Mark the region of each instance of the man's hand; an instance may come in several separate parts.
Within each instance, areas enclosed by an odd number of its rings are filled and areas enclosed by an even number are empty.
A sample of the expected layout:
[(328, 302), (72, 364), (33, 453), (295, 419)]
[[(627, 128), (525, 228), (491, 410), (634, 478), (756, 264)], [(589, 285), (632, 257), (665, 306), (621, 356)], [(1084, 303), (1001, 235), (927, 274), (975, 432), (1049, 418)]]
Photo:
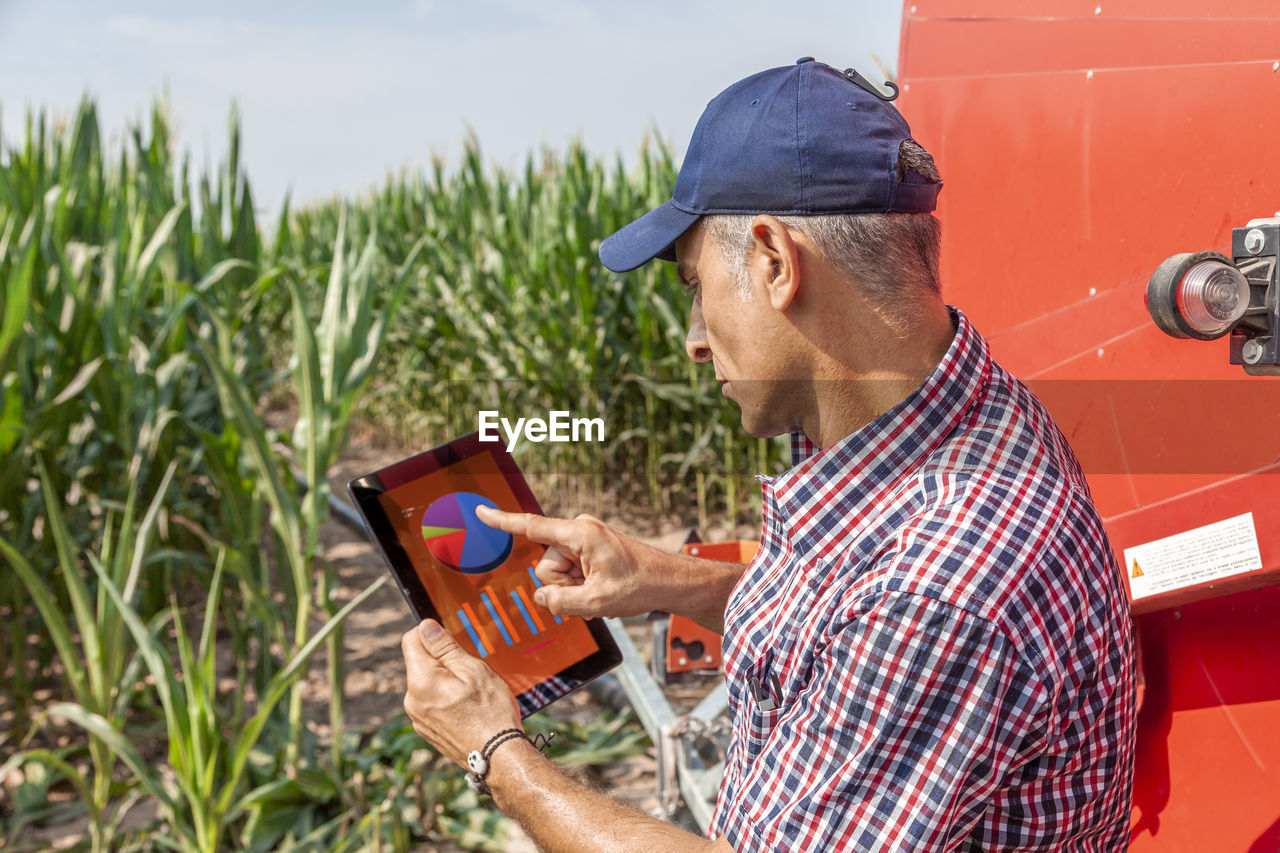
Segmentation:
[[(498, 753), (486, 779), (496, 803), (523, 826), (542, 849), (557, 852), (591, 850), (688, 853), (733, 853), (725, 838), (712, 843), (648, 816), (571, 781), (528, 742), (518, 739)], [(517, 705), (506, 683), (485, 663), (466, 652), (434, 621), (426, 619), (401, 639), (409, 683), (404, 705), (416, 731), (447, 758), (464, 767), (469, 751), (482, 748), (491, 736), (505, 729), (522, 727)]]
[(536, 577), (545, 585), (534, 592), (537, 602), (555, 614), (591, 617), (631, 616), (666, 607), (662, 594), (666, 585), (662, 565), (665, 555), (588, 515), (580, 515), (574, 519), (556, 519), (525, 513), (509, 513), (481, 506), (476, 509), (476, 516), (487, 525), (550, 547), (535, 568)]
[(505, 681), (486, 664), (468, 653), (434, 620), (425, 620), (401, 638), (408, 683), (404, 706), (416, 732), (447, 758), (464, 767), (468, 752), (481, 748), (489, 738), (503, 729), (522, 728), (518, 707)]
[(723, 633), (723, 618), (728, 597), (745, 566), (667, 553), (629, 537), (590, 515), (581, 515), (574, 519), (557, 519), (525, 513), (509, 513), (482, 506), (476, 508), (477, 517), (486, 525), (549, 546), (534, 572), (543, 584), (534, 594), (539, 603), (555, 614), (591, 617), (632, 616), (659, 609), (684, 615), (719, 633)]

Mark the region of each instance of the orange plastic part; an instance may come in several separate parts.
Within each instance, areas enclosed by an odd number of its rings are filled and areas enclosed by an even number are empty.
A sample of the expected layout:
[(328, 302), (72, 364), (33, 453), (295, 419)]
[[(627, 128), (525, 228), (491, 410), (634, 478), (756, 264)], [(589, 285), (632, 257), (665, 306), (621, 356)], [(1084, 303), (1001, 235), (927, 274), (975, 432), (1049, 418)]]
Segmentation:
[(1147, 278), (1171, 254), (1214, 248), (1229, 255), (1231, 229), (1280, 210), (1280, 5), (1267, 0), (910, 0), (905, 5), (899, 68), (900, 104), (918, 140), (936, 156), (945, 182), (938, 209), (944, 227), (943, 292), (989, 338), (996, 358), (1034, 387), (1079, 452), (1115, 551), (1252, 512), (1263, 568), (1232, 579), (1198, 585), (1139, 602), (1134, 608), (1145, 667), (1131, 849), (1137, 851), (1280, 851), (1280, 384), (1280, 378), (1248, 377), (1228, 362), (1227, 343), (1168, 339), (1150, 322), (1143, 300)]
[[(722, 665), (722, 636), (685, 617), (671, 614), (666, 639), (666, 673), (671, 674), (718, 671)], [(682, 552), (690, 555), (727, 562), (749, 563), (758, 549), (758, 541), (738, 540), (724, 543), (693, 543), (683, 546)]]

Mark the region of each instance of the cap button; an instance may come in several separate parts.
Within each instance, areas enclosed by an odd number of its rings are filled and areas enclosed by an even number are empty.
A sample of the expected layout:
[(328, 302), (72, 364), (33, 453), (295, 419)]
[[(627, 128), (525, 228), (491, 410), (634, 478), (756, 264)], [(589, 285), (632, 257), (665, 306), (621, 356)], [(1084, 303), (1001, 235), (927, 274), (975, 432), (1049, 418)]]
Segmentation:
[(807, 57), (802, 57), (796, 60), (797, 65), (803, 64), (809, 62), (814, 62), (816, 58), (809, 56), (805, 56)]

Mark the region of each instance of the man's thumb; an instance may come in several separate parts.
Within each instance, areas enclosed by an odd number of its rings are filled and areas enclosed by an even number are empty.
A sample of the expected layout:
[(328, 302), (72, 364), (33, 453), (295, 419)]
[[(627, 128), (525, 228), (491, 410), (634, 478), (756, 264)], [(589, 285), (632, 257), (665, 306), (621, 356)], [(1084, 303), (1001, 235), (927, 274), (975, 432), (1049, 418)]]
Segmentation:
[(535, 600), (538, 604), (556, 615), (582, 615), (580, 597), (581, 586), (559, 585), (547, 585), (537, 589), (534, 594)]
[(427, 619), (421, 622), (417, 628), (421, 642), (430, 655), (446, 665), (450, 665), (457, 655), (467, 655), (452, 636), (435, 620)]

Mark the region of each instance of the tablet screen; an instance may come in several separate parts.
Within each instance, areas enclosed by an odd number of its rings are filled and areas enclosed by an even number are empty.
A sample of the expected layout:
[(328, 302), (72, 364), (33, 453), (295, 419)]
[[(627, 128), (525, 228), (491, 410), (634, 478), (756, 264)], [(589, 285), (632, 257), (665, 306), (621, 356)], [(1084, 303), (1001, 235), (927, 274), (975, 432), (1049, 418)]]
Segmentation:
[[(413, 609), (420, 618), (437, 618), (464, 648), (487, 662), (507, 681), (525, 716), (579, 686), (615, 664), (620, 657), (604, 626), (575, 617), (557, 616), (534, 602), (534, 590), (541, 585), (533, 570), (546, 547), (486, 526), (475, 515), (476, 506), (486, 505), (510, 512), (540, 511), (513, 461), (499, 443), (482, 443), (473, 435), (351, 482), (351, 489)], [(386, 526), (372, 522), (380, 515)]]

